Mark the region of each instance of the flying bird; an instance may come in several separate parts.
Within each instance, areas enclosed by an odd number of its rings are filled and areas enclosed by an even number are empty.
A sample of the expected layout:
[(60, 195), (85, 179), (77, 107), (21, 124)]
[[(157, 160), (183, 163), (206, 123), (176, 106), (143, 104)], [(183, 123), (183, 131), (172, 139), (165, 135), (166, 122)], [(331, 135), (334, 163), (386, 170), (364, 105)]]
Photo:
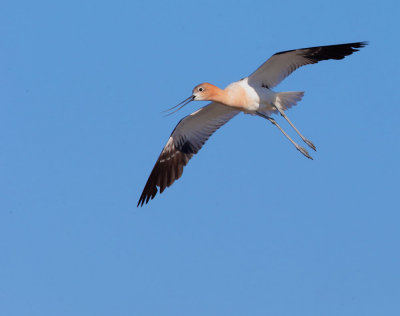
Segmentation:
[(177, 125), (170, 136), (155, 165), (150, 175), (138, 202), (137, 206), (142, 206), (155, 197), (159, 189), (161, 193), (181, 177), (184, 167), (196, 152), (197, 153), (212, 134), (240, 112), (247, 114), (256, 115), (267, 120), (277, 127), (288, 139), (305, 157), (312, 159), (307, 150), (295, 142), (270, 115), (279, 113), (292, 127), (310, 149), (317, 150), (311, 141), (304, 137), (287, 116), (284, 112), (295, 105), (302, 99), (304, 92), (274, 92), (272, 89), (299, 67), (331, 59), (340, 60), (367, 45), (367, 41), (343, 44), (305, 48), (280, 52), (273, 55), (255, 71), (247, 77), (232, 83), (223, 90), (209, 83), (202, 83), (193, 88), (192, 95), (182, 102), (167, 111), (172, 110), (171, 114), (177, 111), (192, 101), (210, 101), (212, 102), (183, 118)]

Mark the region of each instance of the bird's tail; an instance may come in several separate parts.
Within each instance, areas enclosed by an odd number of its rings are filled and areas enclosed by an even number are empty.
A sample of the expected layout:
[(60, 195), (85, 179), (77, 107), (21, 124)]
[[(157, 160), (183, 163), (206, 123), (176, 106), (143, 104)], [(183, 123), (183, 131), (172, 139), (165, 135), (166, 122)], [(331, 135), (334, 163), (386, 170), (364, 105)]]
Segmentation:
[(305, 93), (301, 91), (299, 92), (282, 92), (276, 93), (276, 98), (275, 105), (279, 107), (284, 111), (288, 109), (297, 104), (302, 98), (304, 94)]

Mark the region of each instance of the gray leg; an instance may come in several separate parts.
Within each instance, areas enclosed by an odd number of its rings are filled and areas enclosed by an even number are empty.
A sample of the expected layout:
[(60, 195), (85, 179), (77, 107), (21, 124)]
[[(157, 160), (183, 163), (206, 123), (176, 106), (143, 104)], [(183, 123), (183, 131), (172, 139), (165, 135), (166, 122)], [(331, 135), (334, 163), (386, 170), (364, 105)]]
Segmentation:
[(311, 159), (313, 159), (308, 153), (306, 149), (295, 142), (292, 139), (280, 126), (274, 119), (260, 112), (256, 112), (257, 115), (268, 120), (274, 125), (278, 127), (279, 129), (300, 152), (308, 158)]
[(275, 106), (276, 109), (278, 110), (282, 117), (284, 117), (287, 121), (293, 128), (306, 144), (311, 148), (316, 151), (316, 147), (315, 146), (310, 140), (306, 139), (294, 125), (289, 119), (284, 112), (284, 111), (279, 108), (280, 107)]

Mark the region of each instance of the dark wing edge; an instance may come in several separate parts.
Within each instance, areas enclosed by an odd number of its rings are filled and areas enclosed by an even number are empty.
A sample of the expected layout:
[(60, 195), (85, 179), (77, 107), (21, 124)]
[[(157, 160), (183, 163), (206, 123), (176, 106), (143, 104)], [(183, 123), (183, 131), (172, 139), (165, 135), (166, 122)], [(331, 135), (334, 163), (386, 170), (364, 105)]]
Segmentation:
[[(337, 60), (341, 60), (369, 44), (366, 40), (362, 42), (359, 42), (322, 46), (311, 47), (279, 52), (273, 55), (263, 64), (250, 75), (249, 79), (253, 81), (258, 81), (267, 87), (271, 88), (277, 85), (294, 71), (300, 67), (305, 65), (318, 63), (320, 61), (332, 59)], [(271, 75), (271, 78), (262, 78), (269, 75)]]
[(157, 185), (160, 189), (161, 194), (167, 186), (168, 187), (176, 180), (180, 178), (183, 172), (183, 168), (192, 157), (194, 153), (191, 153), (188, 149), (192, 148), (189, 146), (179, 148), (175, 146), (172, 135), (158, 158), (156, 163), (153, 168), (148, 179), (138, 202), (137, 206), (143, 206), (143, 204), (147, 204), (149, 200), (154, 198), (158, 192)]
[(176, 126), (156, 162), (152, 170), (141, 195), (138, 202), (137, 207), (142, 206), (147, 203), (156, 196), (159, 186), (160, 194), (168, 187), (181, 177), (184, 168), (192, 157), (199, 151), (211, 135), (234, 116), (240, 112), (238, 111), (217, 103), (211, 103), (181, 120)]
[(284, 51), (276, 53), (273, 56), (287, 53), (297, 51), (302, 52), (300, 51), (304, 51), (300, 54), (316, 63), (323, 60), (334, 59), (339, 60), (359, 50), (358, 48), (362, 48), (368, 45), (369, 41), (358, 42), (341, 44), (328, 45), (324, 46), (320, 46)]

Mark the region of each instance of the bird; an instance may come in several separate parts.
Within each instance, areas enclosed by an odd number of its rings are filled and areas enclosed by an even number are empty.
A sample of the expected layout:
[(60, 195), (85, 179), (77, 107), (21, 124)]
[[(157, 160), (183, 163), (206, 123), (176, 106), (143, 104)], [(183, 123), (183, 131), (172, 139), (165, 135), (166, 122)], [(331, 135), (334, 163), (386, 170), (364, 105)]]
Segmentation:
[(273, 55), (250, 75), (230, 84), (224, 90), (208, 82), (195, 86), (190, 97), (168, 110), (171, 115), (193, 101), (209, 101), (212, 102), (181, 119), (172, 132), (167, 142), (155, 164), (146, 183), (138, 202), (137, 207), (142, 206), (155, 197), (159, 189), (160, 194), (182, 176), (183, 169), (192, 157), (197, 153), (212, 134), (231, 119), (241, 112), (266, 119), (279, 129), (284, 135), (305, 157), (312, 159), (307, 150), (295, 142), (282, 128), (271, 115), (279, 114), (287, 121), (308, 147), (316, 151), (315, 145), (311, 141), (304, 137), (287, 116), (285, 111), (296, 105), (303, 98), (304, 92), (275, 92), (271, 90), (298, 68), (305, 65), (314, 64), (324, 60), (340, 60), (366, 46), (368, 41), (351, 43), (311, 47), (279, 52)]

